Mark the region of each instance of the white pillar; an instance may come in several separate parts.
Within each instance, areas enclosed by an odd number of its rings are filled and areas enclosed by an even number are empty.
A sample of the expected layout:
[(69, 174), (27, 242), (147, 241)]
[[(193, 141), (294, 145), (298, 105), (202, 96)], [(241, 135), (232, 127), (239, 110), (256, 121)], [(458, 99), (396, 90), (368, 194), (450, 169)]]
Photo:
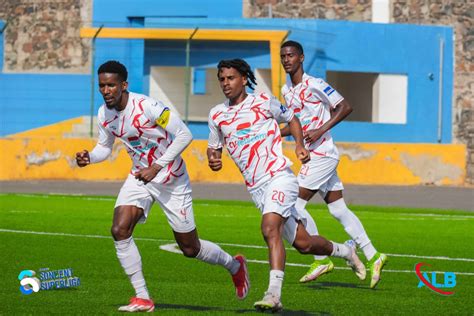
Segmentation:
[(390, 23), (390, 0), (372, 0), (372, 22), (377, 23)]

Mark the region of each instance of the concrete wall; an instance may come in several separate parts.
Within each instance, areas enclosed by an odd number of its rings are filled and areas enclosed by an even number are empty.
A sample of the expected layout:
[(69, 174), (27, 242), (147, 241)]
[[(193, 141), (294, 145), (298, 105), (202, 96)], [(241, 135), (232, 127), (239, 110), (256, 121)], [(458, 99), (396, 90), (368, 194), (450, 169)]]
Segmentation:
[[(338, 174), (344, 183), (372, 184), (416, 185), (423, 184), (450, 185), (463, 185), (465, 178), (465, 145), (413, 144), (397, 144), (337, 143), (341, 156)], [(0, 180), (51, 179), (112, 180), (123, 180), (130, 171), (131, 163), (123, 144), (116, 142), (112, 154), (105, 162), (84, 168), (77, 168), (74, 158), (76, 152), (85, 149), (92, 149), (96, 140), (67, 138), (77, 120), (71, 120), (66, 122), (20, 134), (14, 137), (0, 139)], [(206, 154), (207, 140), (194, 140), (183, 154), (191, 181), (243, 183), (241, 174), (225, 150), (223, 161), (224, 169), (216, 174), (208, 168)], [(293, 170), (298, 172), (300, 164), (295, 158), (293, 143), (284, 143), (284, 154), (294, 162)], [(42, 135), (51, 135), (51, 137), (42, 137)]]
[[(164, 1), (141, 0), (132, 2), (123, 0), (79, 1), (75, 0), (55, 1), (23, 0), (0, 2), (0, 19), (10, 24), (3, 35), (4, 45), (0, 47), (0, 54), (4, 56), (0, 82), (0, 136), (15, 135), (4, 139), (2, 162), (25, 158), (26, 164), (17, 164), (22, 177), (71, 177), (73, 173), (63, 174), (53, 162), (64, 158), (60, 144), (65, 145), (64, 136), (55, 134), (64, 125), (73, 131), (72, 125), (81, 124), (83, 115), (89, 115), (90, 97), (89, 55), (91, 42), (78, 36), (79, 27), (90, 24), (111, 27), (137, 27), (265, 29), (291, 30), (290, 37), (305, 44), (306, 52), (305, 70), (313, 75), (325, 78), (327, 71), (406, 75), (408, 79), (407, 124), (376, 124), (365, 122), (342, 122), (334, 131), (336, 141), (363, 143), (352, 147), (352, 154), (374, 150), (388, 165), (376, 165), (393, 176), (381, 179), (387, 183), (415, 184), (420, 183), (458, 184), (464, 180), (465, 169), (449, 169), (466, 159), (461, 157), (465, 142), (469, 148), (474, 147), (472, 99), (472, 38), (467, 31), (473, 26), (469, 6), (463, 2), (452, 4), (445, 1), (427, 6), (424, 1), (392, 1), (391, 11), (395, 22), (441, 21), (445, 25), (455, 25), (456, 46), (453, 42), (453, 29), (449, 27), (377, 24), (292, 18), (300, 17), (362, 21), (371, 21), (371, 1), (356, 0), (346, 1), (274, 0), (228, 1), (224, 7), (221, 1), (213, 0), (194, 1), (190, 0)], [(97, 39), (94, 68), (107, 59), (119, 59), (129, 68), (131, 91), (150, 93), (150, 70), (156, 66), (184, 66), (184, 42)], [(191, 44), (191, 65), (213, 69), (220, 58), (245, 57), (254, 67), (268, 72), (270, 68), (268, 42), (246, 43), (196, 41)], [(441, 142), (447, 144), (453, 143), (453, 120), (455, 138), (461, 145), (433, 145), (438, 142), (438, 103), (440, 38), (444, 40), (442, 119)], [(206, 124), (192, 122), (190, 126), (196, 139), (204, 139), (208, 136)], [(364, 181), (363, 172), (357, 170), (361, 165), (358, 159), (349, 173), (360, 178), (344, 175), (345, 182)], [(464, 59), (456, 59), (456, 91), (454, 116), (452, 104), (454, 51), (463, 53)], [(284, 19), (242, 19), (242, 12), (248, 17), (264, 16), (270, 2), (272, 15)], [(88, 140), (79, 144), (71, 140), (71, 154), (78, 147), (93, 144)], [(391, 142), (385, 149), (370, 146), (367, 142)], [(0, 172), (0, 177), (8, 176), (13, 169), (6, 163)], [(95, 90), (94, 113), (102, 99)], [(369, 171), (376, 163), (369, 159), (364, 167)], [(397, 175), (404, 175), (404, 169), (413, 176), (395, 180)], [(408, 148), (402, 143), (420, 143)], [(389, 165), (393, 160), (406, 166)], [(474, 161), (472, 149), (467, 159)], [(474, 170), (468, 168), (468, 180)], [(412, 160), (410, 154), (421, 158)], [(399, 171), (395, 174), (389, 173), (391, 169)], [(40, 127), (55, 124), (47, 128)]]
[(322, 1), (300, 0), (295, 1), (287, 0), (243, 0), (244, 6), (244, 16), (262, 18), (274, 17), (293, 18), (301, 17), (336, 20), (369, 21), (393, 23), (404, 23), (428, 25), (443, 25), (452, 27), (454, 31), (454, 82), (452, 110), (453, 114), (452, 119), (443, 124), (452, 124), (453, 141), (467, 145), (467, 179), (468, 183), (474, 183), (474, 57), (474, 37), (472, 33), (474, 18), (474, 1), (456, 1), (442, 0), (438, 1), (424, 0), (354, 0), (344, 1), (330, 0)]
[(410, 1), (392, 0), (392, 21), (396, 23), (408, 23), (442, 25), (453, 26), (455, 41), (454, 46), (455, 56), (453, 106), (453, 133), (455, 141), (467, 145), (467, 181), (474, 184), (474, 36), (473, 32), (474, 24), (474, 1), (435, 1), (424, 0)]

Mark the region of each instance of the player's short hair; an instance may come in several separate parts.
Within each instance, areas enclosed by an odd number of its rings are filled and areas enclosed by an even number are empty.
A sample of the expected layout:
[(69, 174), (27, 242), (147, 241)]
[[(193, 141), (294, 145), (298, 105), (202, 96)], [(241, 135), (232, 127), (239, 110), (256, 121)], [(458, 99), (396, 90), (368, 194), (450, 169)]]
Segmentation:
[(257, 85), (255, 76), (250, 66), (245, 60), (241, 59), (233, 59), (229, 60), (222, 60), (219, 62), (217, 67), (219, 72), (222, 68), (233, 68), (237, 70), (242, 76), (246, 76), (248, 80), (247, 81), (247, 85), (250, 89), (254, 90), (254, 86), (252, 85)]
[(298, 42), (289, 40), (291, 41), (289, 41), (284, 42), (281, 46), (281, 48), (286, 47), (293, 47), (297, 50), (300, 55), (304, 54), (303, 48), (301, 44)]
[(127, 70), (125, 66), (119, 62), (114, 60), (109, 60), (101, 65), (98, 69), (98, 74), (105, 73), (113, 73), (118, 75), (122, 81), (127, 81), (128, 75), (128, 74)]

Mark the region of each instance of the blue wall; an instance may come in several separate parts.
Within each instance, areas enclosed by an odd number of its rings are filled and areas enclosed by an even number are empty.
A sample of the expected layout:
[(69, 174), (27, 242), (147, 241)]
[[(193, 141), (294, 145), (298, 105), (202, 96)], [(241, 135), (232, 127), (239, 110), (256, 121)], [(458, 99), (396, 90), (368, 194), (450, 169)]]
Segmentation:
[[(108, 27), (146, 27), (252, 29), (276, 29), (291, 30), (289, 38), (302, 42), (305, 48), (305, 71), (312, 75), (324, 78), (327, 71), (343, 71), (397, 74), (404, 74), (408, 76), (407, 124), (378, 124), (362, 122), (343, 122), (335, 128), (334, 133), (337, 141), (380, 142), (437, 142), (439, 66), (439, 41), (441, 37), (445, 41), (443, 82), (442, 143), (451, 143), (452, 125), (451, 121), (453, 81), (453, 32), (451, 27), (362, 23), (344, 21), (280, 19), (242, 19), (242, 0), (227, 1), (225, 6), (218, 0), (199, 1), (199, 6), (192, 0), (163, 1), (141, 0), (134, 1), (116, 0), (94, 1), (93, 24)], [(90, 76), (86, 75), (0, 74), (0, 95), (2, 116), (0, 130), (0, 135), (5, 135), (79, 116), (89, 114)], [(128, 67), (130, 87), (132, 91), (148, 93), (149, 73), (151, 65), (185, 65), (184, 41), (158, 41), (97, 39), (96, 48), (95, 69), (103, 62), (110, 59), (120, 60)], [(191, 65), (202, 67), (214, 67), (219, 60), (224, 58), (243, 57), (255, 68), (270, 68), (269, 43), (263, 42), (248, 43), (195, 41), (191, 45)], [(19, 120), (16, 108), (27, 113), (32, 110), (31, 119)], [(204, 133), (201, 124), (195, 124), (195, 138), (200, 138)], [(95, 111), (101, 103), (101, 97), (96, 89), (95, 100)], [(0, 54), (4, 48), (0, 46)]]
[(171, 1), (165, 0), (137, 0), (133, 1), (127, 0), (96, 0), (93, 4), (93, 21), (96, 26), (104, 24), (108, 27), (126, 27), (130, 17), (146, 17), (163, 18), (167, 17), (188, 18), (240, 18), (242, 15), (242, 0), (226, 0), (224, 6), (224, 2), (220, 0), (175, 0)]
[[(451, 143), (452, 125), (451, 120), (453, 80), (453, 35), (451, 27), (424, 26), (403, 24), (381, 24), (323, 20), (267, 19), (145, 19), (145, 25), (157, 27), (175, 27), (179, 24), (183, 28), (198, 27), (202, 28), (253, 29), (283, 29), (291, 31), (288, 38), (303, 43), (305, 50), (305, 71), (314, 76), (325, 78), (327, 71), (364, 72), (394, 74), (403, 74), (408, 76), (407, 124), (386, 124), (362, 122), (344, 122), (333, 129), (337, 141), (383, 142), (419, 142), (434, 143), (438, 141), (438, 97), (439, 75), (439, 42), (441, 38), (445, 41), (443, 72), (443, 80), (442, 143)], [(254, 68), (269, 68), (270, 55), (268, 49), (266, 53), (259, 52), (258, 59), (248, 60)], [(224, 54), (217, 52), (206, 57), (217, 61)], [(152, 60), (149, 55), (148, 51), (145, 55), (145, 60)], [(230, 47), (226, 47), (223, 53), (227, 54)], [(428, 74), (433, 74), (433, 80)]]
[(86, 75), (43, 75), (21, 74), (0, 74), (0, 135), (4, 136), (43, 126), (52, 124), (61, 121), (88, 114), (90, 111), (90, 77)]

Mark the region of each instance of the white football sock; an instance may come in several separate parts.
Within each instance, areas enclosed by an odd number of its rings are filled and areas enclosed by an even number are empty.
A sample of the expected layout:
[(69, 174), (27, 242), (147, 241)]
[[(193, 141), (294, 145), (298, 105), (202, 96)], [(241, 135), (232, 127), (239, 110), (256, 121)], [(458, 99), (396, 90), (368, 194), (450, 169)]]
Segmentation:
[[(296, 202), (295, 207), (300, 216), (304, 218), (305, 219), (304, 223), (306, 229), (310, 236), (314, 236), (319, 235), (318, 230), (316, 224), (314, 220), (310, 214), (306, 209), (305, 207), (307, 203), (307, 201), (303, 199), (299, 198), (298, 197)], [(321, 255), (314, 255), (314, 259), (317, 260), (322, 260), (326, 258), (327, 258), (327, 256)]]
[(331, 254), (331, 256), (341, 258), (345, 258), (343, 259), (349, 260), (351, 256), (351, 248), (343, 244), (336, 243), (332, 241), (329, 242), (331, 242), (333, 246), (333, 250)]
[(345, 230), (363, 252), (367, 259), (369, 260), (375, 255), (376, 251), (369, 238), (362, 224), (356, 215), (349, 209), (345, 203), (343, 198), (342, 198), (334, 202), (327, 204), (330, 213), (334, 217), (343, 225)]
[(284, 271), (278, 270), (271, 270), (270, 273), (270, 277), (268, 291), (269, 292), (276, 296), (281, 297), (281, 293), (282, 285), (284, 277)]
[(117, 256), (125, 272), (129, 278), (133, 287), (134, 287), (136, 293), (136, 297), (144, 299), (150, 299), (145, 280), (143, 275), (142, 268), (141, 257), (137, 247), (132, 237), (129, 238), (124, 240), (114, 241), (115, 246), (116, 250)]
[(235, 259), (226, 252), (222, 250), (219, 246), (212, 242), (205, 240), (200, 239), (201, 248), (199, 252), (195, 258), (213, 265), (217, 264), (225, 267), (233, 276), (239, 270), (240, 266), (240, 262)]

